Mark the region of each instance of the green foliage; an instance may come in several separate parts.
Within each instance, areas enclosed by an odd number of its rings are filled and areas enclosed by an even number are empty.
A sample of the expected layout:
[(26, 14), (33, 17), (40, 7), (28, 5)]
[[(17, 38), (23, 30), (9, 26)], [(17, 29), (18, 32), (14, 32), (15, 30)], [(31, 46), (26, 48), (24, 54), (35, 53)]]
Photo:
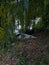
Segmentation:
[(41, 16), (43, 12), (44, 0), (29, 0), (29, 18), (31, 19), (35, 16)]
[[(1, 2), (1, 8), (0, 7), (1, 15), (0, 16), (1, 16), (1, 27), (3, 27), (6, 33), (6, 39), (5, 40), (6, 43), (11, 42), (14, 39), (14, 33), (13, 32), (14, 31), (14, 24), (15, 24), (15, 15), (14, 14), (15, 11), (12, 10), (12, 6), (14, 8), (15, 6), (13, 6), (14, 4), (11, 4), (11, 2), (6, 3), (7, 1), (6, 2)], [(6, 4), (5, 3), (6, 3)]]
[(47, 65), (45, 63), (41, 62), (40, 61), (39, 65)]
[(26, 65), (26, 61), (25, 58), (22, 58), (18, 64), (19, 65)]
[(40, 21), (36, 24), (35, 25), (35, 29), (40, 29), (44, 28), (44, 23), (41, 21)]
[[(28, 11), (26, 11), (25, 7), (24, 7), (24, 1), (22, 0), (20, 1), (20, 3), (15, 4), (13, 3), (13, 0), (9, 1), (9, 0), (6, 0), (6, 2), (5, 2), (5, 0), (4, 1), (1, 1), (1, 6), (0, 6), (1, 25), (5, 30), (6, 31), (6, 36), (7, 36), (8, 40), (13, 40), (14, 38), (13, 30), (14, 30), (15, 19), (17, 17), (18, 19), (20, 19), (20, 23), (23, 31), (24, 31), (24, 24), (25, 24), (25, 31), (30, 24), (30, 20), (34, 18), (34, 15), (36, 18), (38, 16), (42, 17), (42, 22), (38, 22), (38, 24), (32, 27), (35, 27), (36, 29), (42, 29), (44, 26), (47, 27), (47, 24), (49, 26), (48, 24), (49, 24), (49, 0), (30, 0), (28, 1), (29, 6), (28, 6)], [(8, 2), (7, 4), (6, 2)], [(24, 23), (24, 21), (26, 22)], [(17, 0), (18, 1), (18, 0)], [(5, 3), (4, 3), (5, 2)], [(1, 36), (1, 35), (0, 36)], [(6, 41), (7, 41), (7, 40)]]
[(4, 39), (5, 35), (5, 31), (4, 28), (0, 27), (0, 41)]
[(17, 65), (28, 65), (26, 64), (27, 58), (27, 52), (24, 51), (22, 54), (22, 58), (20, 60)]

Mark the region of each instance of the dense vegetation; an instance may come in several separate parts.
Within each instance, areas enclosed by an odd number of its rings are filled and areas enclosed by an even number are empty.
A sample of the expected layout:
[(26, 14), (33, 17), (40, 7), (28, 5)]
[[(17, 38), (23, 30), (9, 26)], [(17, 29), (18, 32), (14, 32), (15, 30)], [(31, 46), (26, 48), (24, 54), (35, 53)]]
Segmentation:
[[(17, 43), (17, 39), (14, 33), (13, 33), (15, 29), (15, 19), (19, 19), (20, 21), (21, 26), (21, 30), (20, 31), (24, 33), (29, 32), (30, 33), (28, 29), (28, 25), (30, 28), (30, 23), (31, 25), (30, 21), (33, 19), (34, 20), (37, 18), (35, 17), (40, 17), (41, 18), (40, 23), (39, 21), (36, 25), (35, 22), (33, 22), (32, 29), (31, 33), (32, 32), (33, 33), (41, 31), (39, 32), (44, 31), (45, 31), (49, 30), (49, 0), (0, 0), (0, 54), (2, 50), (3, 54), (2, 52), (3, 56), (5, 53), (5, 49), (6, 47), (6, 52), (9, 47), (11, 52), (12, 52), (11, 49), (12, 48), (11, 44), (14, 42), (15, 43)], [(23, 57), (18, 64), (19, 65), (27, 65), (25, 64), (27, 60), (25, 59), (29, 59), (25, 57), (28, 55), (24, 56), (25, 55), (25, 51)], [(45, 65), (44, 62), (40, 61), (42, 62), (39, 61), (39, 63), (38, 61), (39, 65)], [(17, 56), (17, 53), (14, 52), (12, 53), (15, 53), (14, 56), (16, 54)], [(40, 60), (39, 57), (38, 59)], [(25, 23), (25, 27), (24, 25)], [(17, 51), (16, 49), (15, 51)], [(19, 22), (18, 23), (19, 25)], [(26, 53), (27, 55), (27, 52)], [(49, 61), (49, 58), (48, 59)]]
[[(13, 34), (13, 31), (15, 26), (14, 24), (15, 24), (15, 19), (17, 18), (17, 19), (20, 19), (21, 26), (23, 31), (26, 31), (28, 26), (30, 25), (30, 21), (31, 19), (35, 19), (36, 17), (41, 17), (42, 18), (42, 21), (38, 24), (38, 26), (36, 25), (36, 27), (35, 27), (35, 24), (33, 25), (33, 30), (34, 30), (34, 28), (37, 28), (38, 29), (39, 28), (39, 29), (46, 29), (47, 27), (49, 27), (49, 1), (48, 0), (21, 0), (19, 1), (19, 0), (16, 1), (13, 1), (11, 0), (10, 2), (9, 0), (3, 1), (0, 2), (1, 6), (0, 6), (0, 18), (1, 18), (1, 21), (0, 21), (0, 27), (1, 27), (1, 29), (4, 28), (4, 30), (8, 36), (10, 36), (12, 39), (14, 34)], [(24, 28), (24, 21), (25, 21), (25, 28)], [(40, 24), (42, 24), (40, 25)], [(40, 26), (38, 27), (38, 26)], [(36, 14), (35, 14), (36, 13)]]

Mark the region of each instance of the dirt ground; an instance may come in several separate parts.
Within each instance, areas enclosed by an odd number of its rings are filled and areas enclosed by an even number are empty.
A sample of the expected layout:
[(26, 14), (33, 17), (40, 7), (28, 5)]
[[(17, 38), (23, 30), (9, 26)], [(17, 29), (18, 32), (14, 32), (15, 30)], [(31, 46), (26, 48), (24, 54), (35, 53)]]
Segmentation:
[(12, 43), (10, 48), (6, 49), (6, 48), (1, 51), (0, 56), (0, 65), (49, 65), (49, 35), (44, 33), (40, 33), (36, 34), (33, 34), (38, 38), (34, 39), (26, 39), (22, 40), (24, 39), (19, 40), (18, 39), (16, 43)]

